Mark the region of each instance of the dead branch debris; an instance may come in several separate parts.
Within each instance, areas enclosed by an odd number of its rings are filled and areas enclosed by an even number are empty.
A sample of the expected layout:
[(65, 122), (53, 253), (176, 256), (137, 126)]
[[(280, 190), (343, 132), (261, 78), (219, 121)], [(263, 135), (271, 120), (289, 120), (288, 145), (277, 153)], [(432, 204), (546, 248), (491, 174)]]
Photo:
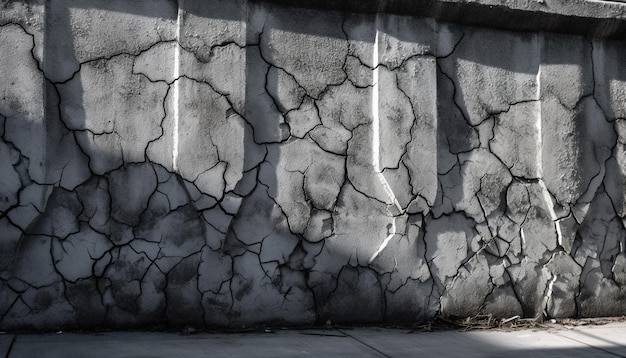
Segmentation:
[(568, 318), (550, 319), (543, 316), (532, 318), (523, 318), (518, 315), (506, 318), (498, 318), (491, 314), (480, 314), (463, 318), (440, 316), (436, 317), (428, 330), (439, 330), (452, 329), (475, 330), (498, 329), (506, 330), (527, 329), (547, 329), (565, 326), (569, 327), (591, 325), (601, 325), (618, 322), (626, 322), (626, 316), (614, 317), (584, 318)]

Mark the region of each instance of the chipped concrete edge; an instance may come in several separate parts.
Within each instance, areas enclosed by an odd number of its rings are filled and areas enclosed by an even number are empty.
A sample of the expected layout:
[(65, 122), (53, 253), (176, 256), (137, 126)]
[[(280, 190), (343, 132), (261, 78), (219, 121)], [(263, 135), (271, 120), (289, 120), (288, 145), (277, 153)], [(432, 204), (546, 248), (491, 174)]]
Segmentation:
[(526, 31), (544, 31), (575, 34), (600, 38), (626, 38), (626, 3), (621, 0), (608, 1), (592, 0), (517, 0), (513, 1), (501, 0), (346, 0), (342, 1), (330, 0), (251, 0), (251, 2), (267, 2), (287, 6), (325, 9), (354, 12), (371, 13), (381, 12), (434, 18), (439, 20), (467, 25)]

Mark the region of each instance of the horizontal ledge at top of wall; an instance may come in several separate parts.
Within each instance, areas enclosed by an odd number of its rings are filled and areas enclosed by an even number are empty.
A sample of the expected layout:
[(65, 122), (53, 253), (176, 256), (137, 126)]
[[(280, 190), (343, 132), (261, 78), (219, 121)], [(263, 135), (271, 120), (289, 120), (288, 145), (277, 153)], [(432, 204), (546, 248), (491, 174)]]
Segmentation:
[(566, 33), (596, 37), (626, 39), (626, 0), (603, 1), (599, 0), (248, 0), (252, 2), (265, 2), (287, 6), (367, 13), (387, 13), (435, 18), (439, 20), (469, 25), (525, 31), (544, 31)]

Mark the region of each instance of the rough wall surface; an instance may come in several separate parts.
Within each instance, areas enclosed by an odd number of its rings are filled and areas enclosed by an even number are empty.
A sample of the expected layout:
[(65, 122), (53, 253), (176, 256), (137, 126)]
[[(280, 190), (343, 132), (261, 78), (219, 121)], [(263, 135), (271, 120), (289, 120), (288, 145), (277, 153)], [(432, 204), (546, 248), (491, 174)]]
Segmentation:
[(452, 24), (422, 17), (292, 8), (241, 0), (125, 1), (34, 0), (0, 2), (0, 329), (65, 327), (232, 326), (267, 323), (298, 324), (341, 322), (421, 321), (439, 314), (462, 316), (478, 314), (562, 317), (626, 314), (625, 189), (626, 133), (626, 42), (547, 32), (518, 32)]

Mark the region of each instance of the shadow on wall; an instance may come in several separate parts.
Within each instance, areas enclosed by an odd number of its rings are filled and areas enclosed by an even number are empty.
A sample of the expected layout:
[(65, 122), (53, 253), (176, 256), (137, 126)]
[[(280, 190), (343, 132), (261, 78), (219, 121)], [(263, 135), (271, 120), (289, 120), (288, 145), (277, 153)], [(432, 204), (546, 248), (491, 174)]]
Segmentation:
[[(613, 83), (613, 92), (624, 77), (610, 65), (612, 57), (605, 52), (607, 47), (619, 53), (619, 44), (564, 35), (549, 34), (483, 33), (469, 29), (458, 44), (453, 55), (439, 60), (442, 87), (453, 85), (452, 91), (440, 90), (439, 94), (453, 93), (454, 106), (440, 99), (439, 135), (439, 169), (442, 195), (438, 201), (442, 206), (434, 209), (433, 222), (465, 221), (465, 236), (460, 229), (427, 241), (429, 248), (441, 244), (443, 238), (460, 250), (469, 250), (463, 268), (447, 271), (452, 275), (442, 299), (442, 312), (463, 317), (481, 311), (506, 317), (517, 315), (532, 317), (543, 315), (553, 317), (619, 315), (623, 310), (624, 293), (619, 272), (610, 266), (621, 262), (623, 242), (623, 172), (616, 162), (621, 155), (616, 135), (620, 124), (609, 108), (620, 106), (606, 90), (607, 83)], [(596, 300), (607, 294), (612, 297), (609, 305), (598, 305)], [(476, 296), (468, 300), (466, 294), (472, 286)], [(575, 57), (565, 48), (578, 48)], [(446, 121), (455, 121), (457, 125), (445, 125)], [(443, 150), (447, 145), (454, 157)], [(449, 278), (440, 272), (441, 281)], [(600, 271), (600, 261), (607, 265)]]
[[(41, 184), (46, 202), (28, 215), (19, 214), (20, 202), (0, 215), (15, 254), (12, 268), (2, 268), (2, 327), (33, 328), (167, 325), (220, 326), (270, 322), (291, 323), (410, 321), (428, 319), (437, 312), (465, 317), (481, 312), (507, 316), (622, 314), (626, 277), (616, 269), (624, 266), (622, 142), (619, 101), (624, 74), (610, 59), (620, 58), (621, 44), (560, 35), (516, 33), (436, 24), (432, 20), (287, 9), (260, 3), (209, 1), (143, 3), (46, 0), (43, 57), (46, 140), (45, 179)], [(418, 76), (429, 69), (436, 78), (436, 94), (429, 88), (408, 92), (406, 82), (429, 83)], [(401, 93), (394, 100), (374, 79), (394, 84)], [(579, 59), (557, 44), (580, 46)], [(430, 129), (434, 149), (419, 146)], [(608, 294), (616, 305), (597, 303)], [(437, 104), (430, 114), (428, 100)]]
[[(438, 168), (440, 188), (432, 216), (428, 222), (426, 240), (432, 260), (433, 274), (439, 278), (439, 289), (442, 295), (441, 313), (462, 317), (482, 312), (502, 317), (520, 316), (533, 317), (541, 313), (539, 306), (543, 292), (537, 292), (539, 284), (536, 277), (517, 277), (515, 270), (524, 264), (523, 259), (533, 255), (529, 248), (542, 238), (524, 232), (524, 226), (546, 224), (550, 230), (551, 223), (533, 223), (533, 218), (527, 214), (542, 205), (542, 195), (533, 204), (527, 200), (516, 206), (508, 192), (521, 186), (525, 192), (527, 185), (537, 185), (541, 175), (541, 153), (539, 100), (540, 96), (538, 76), (541, 59), (540, 38), (537, 34), (488, 31), (469, 28), (462, 29), (451, 26), (447, 49), (444, 42), (438, 61), (438, 77), (440, 89), (438, 93)], [(524, 273), (541, 269), (538, 261), (520, 268)], [(547, 255), (543, 250), (538, 255)]]

